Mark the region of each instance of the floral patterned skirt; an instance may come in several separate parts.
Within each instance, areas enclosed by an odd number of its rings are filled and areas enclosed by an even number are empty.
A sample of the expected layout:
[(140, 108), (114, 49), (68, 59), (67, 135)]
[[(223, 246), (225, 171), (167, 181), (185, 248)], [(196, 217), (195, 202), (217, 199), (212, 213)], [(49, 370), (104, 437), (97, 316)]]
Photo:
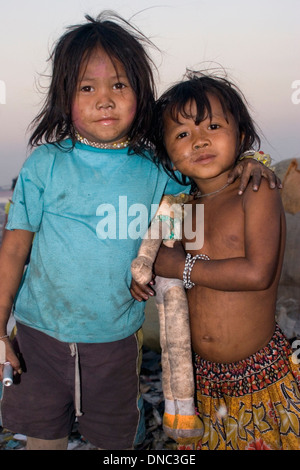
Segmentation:
[(197, 355), (195, 359), (197, 392), (197, 405), (199, 413), (204, 425), (204, 435), (197, 448), (203, 450), (300, 450), (300, 369), (299, 364), (288, 341), (276, 325), (275, 333), (267, 346), (248, 358), (231, 364), (217, 364), (202, 359)]

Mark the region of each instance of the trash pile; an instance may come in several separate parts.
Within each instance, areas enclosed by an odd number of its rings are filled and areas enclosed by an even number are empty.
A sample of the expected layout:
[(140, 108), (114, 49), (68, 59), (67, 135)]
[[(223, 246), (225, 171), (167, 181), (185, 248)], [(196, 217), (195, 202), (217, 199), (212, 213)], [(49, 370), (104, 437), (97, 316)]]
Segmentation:
[(277, 301), (276, 308), (276, 320), (279, 326), (283, 332), (289, 340), (300, 338), (300, 303), (297, 299), (280, 297)]
[(137, 450), (172, 450), (176, 449), (176, 443), (165, 434), (162, 427), (162, 422), (164, 410), (164, 400), (162, 386), (161, 355), (158, 353), (152, 350), (144, 348), (143, 354), (143, 358), (140, 377), (140, 385), (141, 391), (144, 401), (146, 428), (146, 437), (143, 443)]
[[(161, 358), (160, 354), (152, 350), (144, 349), (140, 379), (141, 391), (144, 401), (146, 428), (146, 437), (143, 443), (136, 448), (136, 450), (171, 450), (176, 448), (175, 442), (167, 437), (163, 431), (162, 426), (162, 421), (164, 409), (164, 403), (161, 378)], [(13, 434), (0, 427), (0, 450), (24, 450), (26, 446), (26, 436), (19, 434)], [(77, 424), (76, 422), (69, 438), (68, 450), (95, 450), (96, 448), (85, 439), (77, 430)]]

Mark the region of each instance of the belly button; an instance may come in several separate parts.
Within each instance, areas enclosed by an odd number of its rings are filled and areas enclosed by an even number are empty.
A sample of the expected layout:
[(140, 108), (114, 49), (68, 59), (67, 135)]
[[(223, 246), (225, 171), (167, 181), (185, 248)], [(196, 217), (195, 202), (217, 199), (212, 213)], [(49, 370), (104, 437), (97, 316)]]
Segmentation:
[(208, 336), (209, 335), (204, 335), (202, 338), (203, 341), (207, 342), (211, 342), (212, 341), (212, 337)]

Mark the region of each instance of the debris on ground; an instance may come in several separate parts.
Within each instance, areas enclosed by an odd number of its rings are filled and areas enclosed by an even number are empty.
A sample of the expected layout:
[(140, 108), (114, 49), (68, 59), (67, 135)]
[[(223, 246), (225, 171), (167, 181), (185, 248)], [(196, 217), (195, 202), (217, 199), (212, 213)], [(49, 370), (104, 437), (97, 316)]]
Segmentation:
[(167, 436), (163, 431), (162, 424), (164, 409), (164, 400), (162, 386), (161, 355), (155, 351), (144, 348), (143, 354), (143, 358), (140, 377), (141, 391), (144, 401), (146, 428), (146, 437), (143, 443), (137, 450), (169, 450), (176, 449), (176, 445), (174, 441)]

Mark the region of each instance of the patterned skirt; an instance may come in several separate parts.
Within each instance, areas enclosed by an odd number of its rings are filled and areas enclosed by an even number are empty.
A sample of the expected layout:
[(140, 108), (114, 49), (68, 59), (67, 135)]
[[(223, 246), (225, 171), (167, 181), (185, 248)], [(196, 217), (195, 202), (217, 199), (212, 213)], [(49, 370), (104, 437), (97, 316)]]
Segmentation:
[(201, 359), (198, 355), (195, 359), (197, 392), (197, 405), (199, 413), (204, 425), (204, 435), (197, 448), (203, 450), (300, 450), (300, 373), (299, 360), (285, 337), (277, 325), (275, 332), (267, 346), (248, 358), (231, 364), (222, 364), (214, 363)]

